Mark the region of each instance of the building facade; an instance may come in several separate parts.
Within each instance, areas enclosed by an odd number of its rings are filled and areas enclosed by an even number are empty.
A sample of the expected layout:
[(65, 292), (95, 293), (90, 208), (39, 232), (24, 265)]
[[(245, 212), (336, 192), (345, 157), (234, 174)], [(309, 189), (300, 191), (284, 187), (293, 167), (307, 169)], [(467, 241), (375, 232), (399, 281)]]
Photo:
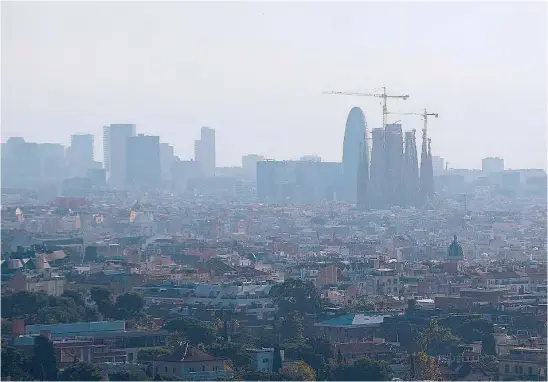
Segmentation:
[(358, 197), (358, 177), (361, 161), (366, 162), (361, 166), (369, 168), (369, 161), (368, 148), (366, 138), (366, 120), (363, 112), (359, 107), (355, 107), (350, 110), (347, 118), (344, 136), (343, 147), (343, 156), (342, 160), (343, 166), (343, 194), (341, 195), (344, 200), (353, 203), (357, 203)]
[(112, 124), (103, 128), (103, 140), (104, 162), (104, 167), (106, 171), (107, 181), (110, 187), (118, 189), (122, 189), (125, 187), (126, 175), (126, 164), (127, 154), (126, 150), (128, 138), (136, 135), (136, 126), (133, 124)]

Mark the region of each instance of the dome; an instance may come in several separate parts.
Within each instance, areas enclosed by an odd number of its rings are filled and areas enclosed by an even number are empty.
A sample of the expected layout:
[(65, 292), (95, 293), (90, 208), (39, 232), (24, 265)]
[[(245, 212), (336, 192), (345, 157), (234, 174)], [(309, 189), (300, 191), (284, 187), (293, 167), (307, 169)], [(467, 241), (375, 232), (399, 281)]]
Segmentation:
[(463, 251), (461, 244), (458, 242), (456, 234), (455, 236), (454, 234), (454, 238), (448, 249), (448, 257), (451, 259), (460, 259), (464, 258)]

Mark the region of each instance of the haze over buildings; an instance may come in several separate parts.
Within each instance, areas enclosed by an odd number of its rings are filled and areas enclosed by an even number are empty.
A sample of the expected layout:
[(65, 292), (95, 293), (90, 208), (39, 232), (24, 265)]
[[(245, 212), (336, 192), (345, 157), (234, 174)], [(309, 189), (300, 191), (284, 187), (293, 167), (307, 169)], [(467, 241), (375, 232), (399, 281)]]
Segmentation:
[[(3, 4), (2, 37), (2, 142), (13, 136), (22, 136), (29, 142), (59, 142), (69, 147), (69, 135), (83, 131), (95, 135), (95, 160), (102, 158), (101, 127), (117, 120), (134, 122), (141, 130), (173, 145), (179, 158), (192, 158), (197, 126), (207, 125), (216, 128), (217, 166), (237, 165), (249, 151), (271, 158), (298, 158), (307, 153), (315, 153), (327, 161), (341, 161), (345, 119), (351, 107), (358, 105), (365, 111), (370, 130), (382, 126), (377, 100), (325, 97), (321, 93), (324, 89), (370, 91), (382, 85), (413, 95), (405, 104), (398, 104), (392, 111), (416, 111), (426, 106), (440, 113), (439, 125), (432, 128), (433, 155), (443, 155), (453, 168), (479, 168), (483, 156), (504, 156), (507, 168), (546, 168), (546, 6), (543, 2), (455, 3), (248, 3), (171, 2), (161, 3), (41, 3), (13, 2)], [(420, 131), (420, 120), (411, 116), (400, 117), (405, 128)], [(210, 27), (204, 30), (202, 20), (210, 19)]]

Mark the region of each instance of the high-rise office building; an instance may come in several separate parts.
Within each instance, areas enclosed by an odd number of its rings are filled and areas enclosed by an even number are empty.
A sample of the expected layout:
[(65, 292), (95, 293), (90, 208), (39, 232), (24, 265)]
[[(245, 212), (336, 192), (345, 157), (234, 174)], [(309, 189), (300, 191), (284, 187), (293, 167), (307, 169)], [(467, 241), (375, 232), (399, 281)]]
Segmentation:
[(489, 157), (482, 159), (482, 171), (486, 173), (496, 173), (503, 172), (504, 170), (504, 160), (503, 158), (495, 157)]
[(266, 203), (279, 204), (293, 203), (306, 204), (312, 204), (335, 199), (342, 182), (343, 172), (342, 163), (309, 161), (282, 161), (267, 160), (257, 162), (257, 195), (259, 200)]
[(126, 164), (127, 152), (126, 154), (127, 139), (136, 135), (136, 126), (133, 124), (112, 124), (108, 126), (104, 126), (103, 131), (104, 166), (106, 173), (108, 185), (113, 188), (122, 189), (125, 187), (126, 177)]
[(402, 124), (387, 124), (385, 128), (385, 145), (386, 161), (385, 178), (386, 182), (385, 195), (389, 206), (402, 205), (402, 198), (403, 200), (402, 189), (403, 153), (403, 145)]
[(384, 192), (386, 177), (386, 164), (385, 141), (385, 132), (383, 128), (372, 129), (372, 143), (371, 162), (369, 186), (369, 192), (370, 206), (374, 208), (381, 208), (385, 206), (386, 202), (384, 196)]
[(255, 181), (257, 180), (257, 162), (264, 160), (263, 156), (253, 154), (249, 154), (242, 157), (242, 169), (245, 177), (250, 180)]
[[(344, 136), (342, 165), (343, 163), (343, 193), (342, 198), (346, 201), (353, 203), (357, 203), (358, 195), (358, 175), (360, 171), (360, 163), (363, 161), (367, 162), (361, 165), (369, 167), (367, 140), (366, 142), (366, 120), (363, 112), (359, 107), (355, 107), (350, 110), (347, 118)], [(363, 191), (363, 184), (361, 188)]]
[(40, 151), (37, 143), (26, 142), (22, 137), (13, 137), (8, 139), (3, 148), (2, 157), (2, 169), (1, 173), (2, 181), (2, 187), (9, 188), (35, 188), (39, 186), (41, 175), (41, 158)]
[(170, 188), (169, 186), (172, 180), (172, 174), (173, 164), (175, 160), (174, 151), (174, 147), (166, 143), (160, 143), (160, 157), (161, 175), (161, 179), (163, 184)]
[(90, 134), (76, 134), (71, 136), (71, 144), (67, 151), (67, 160), (69, 168), (70, 176), (75, 177), (86, 177), (88, 169), (93, 167), (94, 161), (94, 136)]
[(419, 190), (419, 176), (418, 159), (415, 135), (416, 131), (414, 130), (405, 132), (404, 164), (403, 179), (403, 202), (405, 206), (414, 206), (418, 204)]
[(207, 127), (201, 127), (201, 135), (200, 139), (195, 141), (195, 159), (200, 165), (201, 171), (204, 176), (213, 176), (215, 172), (216, 162), (215, 134), (215, 130)]
[(62, 144), (50, 143), (37, 144), (40, 152), (41, 168), (41, 181), (50, 184), (54, 183), (59, 185), (65, 177), (66, 173), (65, 156), (65, 149)]
[(147, 136), (140, 134), (136, 136), (127, 138), (126, 155), (126, 186), (130, 189), (134, 189), (142, 191), (161, 187), (160, 145), (158, 136)]
[(432, 156), (433, 175), (437, 176), (445, 173), (445, 159), (439, 156)]

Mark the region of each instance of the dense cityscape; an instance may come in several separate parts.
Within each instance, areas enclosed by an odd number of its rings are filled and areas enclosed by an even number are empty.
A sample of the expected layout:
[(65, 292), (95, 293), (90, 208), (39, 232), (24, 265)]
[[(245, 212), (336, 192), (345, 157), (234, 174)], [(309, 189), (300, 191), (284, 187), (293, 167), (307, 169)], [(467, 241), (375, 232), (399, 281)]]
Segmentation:
[(548, 381), (548, 292), (547, 59), (547, 2), (428, 2), (178, 1), (40, 2), (8, 1), (1, 4), (1, 94), (0, 381)]
[(420, 162), (414, 130), (402, 132), (402, 123), (390, 123), (371, 131), (371, 149), (363, 110), (354, 106), (347, 115), (342, 162), (324, 162), (314, 154), (297, 160), (270, 160), (255, 154), (243, 155), (241, 167), (216, 167), (215, 130), (204, 126), (195, 142), (195, 158), (187, 161), (174, 157), (173, 147), (156, 136), (139, 135), (134, 124), (112, 124), (103, 128), (103, 163), (95, 162), (93, 134), (72, 135), (71, 145), (31, 143), (13, 136), (2, 147), (2, 378), (17, 380), (482, 380), (546, 380), (546, 263), (546, 172), (537, 169), (505, 170), (503, 158), (484, 158), (481, 170), (451, 169), (432, 150), (424, 110)]

